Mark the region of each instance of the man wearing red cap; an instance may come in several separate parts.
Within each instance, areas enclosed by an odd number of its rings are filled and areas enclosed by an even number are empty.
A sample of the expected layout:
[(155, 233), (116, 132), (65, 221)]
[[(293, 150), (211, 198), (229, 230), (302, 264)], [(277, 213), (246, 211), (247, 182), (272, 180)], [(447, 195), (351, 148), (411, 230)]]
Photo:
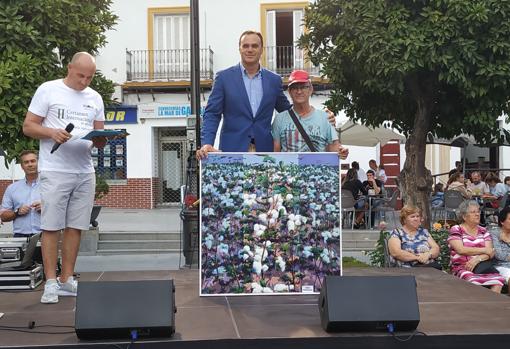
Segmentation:
[[(293, 103), (293, 110), (317, 151), (321, 151), (338, 152), (341, 158), (344, 159), (348, 156), (348, 150), (340, 146), (337, 133), (333, 127), (328, 121), (325, 111), (315, 109), (310, 103), (310, 97), (313, 91), (313, 87), (307, 72), (302, 70), (294, 70), (289, 77), (288, 90)], [(274, 146), (274, 151), (293, 152), (307, 152), (311, 151), (302, 136), (288, 111), (284, 111), (276, 116), (273, 124), (272, 131)]]

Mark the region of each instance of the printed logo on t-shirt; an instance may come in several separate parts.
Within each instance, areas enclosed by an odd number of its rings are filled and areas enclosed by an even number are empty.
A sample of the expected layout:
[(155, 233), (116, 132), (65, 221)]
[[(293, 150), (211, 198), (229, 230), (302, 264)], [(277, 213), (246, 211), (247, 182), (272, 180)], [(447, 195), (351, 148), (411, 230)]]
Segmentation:
[(60, 119), (64, 119), (65, 117), (65, 109), (63, 109), (59, 108), (57, 111), (57, 117)]

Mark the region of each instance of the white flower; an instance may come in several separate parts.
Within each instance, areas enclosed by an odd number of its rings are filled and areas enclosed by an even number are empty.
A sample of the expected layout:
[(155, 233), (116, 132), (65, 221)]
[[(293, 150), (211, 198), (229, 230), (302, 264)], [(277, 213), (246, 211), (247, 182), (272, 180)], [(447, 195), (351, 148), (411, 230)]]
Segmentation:
[(264, 293), (273, 293), (273, 290), (272, 289), (268, 287), (264, 287), (262, 291)]
[(213, 240), (213, 236), (211, 234), (207, 234), (207, 236), (205, 238), (205, 244), (208, 249), (211, 249), (212, 248)]
[(289, 231), (294, 231), (295, 229), (295, 224), (293, 220), (289, 220), (287, 223), (287, 227)]
[(288, 292), (294, 290), (294, 286), (292, 285), (280, 284), (276, 284), (274, 287), (274, 291), (277, 292)]
[(263, 289), (263, 287), (258, 283), (253, 282), (252, 284), (251, 282), (251, 286), (253, 293), (262, 293)]
[(264, 264), (262, 267), (262, 271), (265, 272), (269, 269), (268, 265)]
[(285, 262), (281, 256), (279, 256), (276, 258), (276, 262), (278, 266), (281, 270), (282, 271), (284, 272), (286, 267), (286, 263)]
[(287, 194), (286, 197), (286, 201), (291, 201), (293, 199), (293, 195), (291, 194)]
[(305, 246), (303, 250), (303, 254), (305, 258), (308, 258), (314, 254), (311, 252), (312, 246)]
[(327, 243), (328, 239), (332, 238), (332, 236), (331, 232), (327, 231), (325, 231), (321, 233), (321, 235), (323, 238), (325, 243)]
[(325, 248), (321, 253), (321, 255), (320, 255), (324, 263), (330, 263), (329, 250)]
[(211, 208), (205, 208), (203, 211), (203, 216), (213, 216), (214, 214), (214, 210)]
[(224, 243), (220, 243), (218, 246), (218, 253), (221, 255), (228, 255), (229, 253), (229, 247), (228, 245)]
[(254, 227), (254, 235), (258, 237), (259, 237), (264, 233), (267, 228), (267, 227), (261, 224), (255, 224)]
[(258, 217), (259, 217), (259, 219), (262, 223), (267, 224), (267, 214), (265, 213), (260, 213)]
[(222, 225), (224, 229), (228, 229), (230, 226), (230, 218), (228, 217), (226, 218), (224, 218), (222, 222)]

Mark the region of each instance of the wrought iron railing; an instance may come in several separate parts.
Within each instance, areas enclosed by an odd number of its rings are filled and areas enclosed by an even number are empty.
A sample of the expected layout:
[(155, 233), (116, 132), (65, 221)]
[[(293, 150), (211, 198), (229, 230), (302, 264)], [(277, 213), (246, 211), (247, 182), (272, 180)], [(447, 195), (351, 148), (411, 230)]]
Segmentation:
[(311, 76), (319, 76), (320, 70), (319, 66), (315, 66), (307, 59), (306, 51), (296, 46), (269, 46), (265, 48), (265, 67), (268, 69), (273, 71), (282, 76), (287, 76), (294, 70), (299, 69), (308, 71)]
[[(169, 49), (165, 50), (126, 50), (126, 61), (127, 81), (160, 81), (189, 80), (191, 76), (191, 49)], [(200, 79), (213, 79), (213, 51), (209, 48), (204, 49), (200, 49)]]

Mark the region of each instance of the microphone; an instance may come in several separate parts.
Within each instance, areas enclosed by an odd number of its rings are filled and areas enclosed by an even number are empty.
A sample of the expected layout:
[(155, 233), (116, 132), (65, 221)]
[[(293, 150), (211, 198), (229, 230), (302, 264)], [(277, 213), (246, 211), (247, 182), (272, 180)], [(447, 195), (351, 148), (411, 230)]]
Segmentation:
[[(70, 123), (65, 127), (65, 132), (66, 130), (69, 134), (74, 128), (74, 124)], [(61, 143), (55, 143), (52, 148), (50, 152), (51, 155), (53, 153), (60, 147)]]

